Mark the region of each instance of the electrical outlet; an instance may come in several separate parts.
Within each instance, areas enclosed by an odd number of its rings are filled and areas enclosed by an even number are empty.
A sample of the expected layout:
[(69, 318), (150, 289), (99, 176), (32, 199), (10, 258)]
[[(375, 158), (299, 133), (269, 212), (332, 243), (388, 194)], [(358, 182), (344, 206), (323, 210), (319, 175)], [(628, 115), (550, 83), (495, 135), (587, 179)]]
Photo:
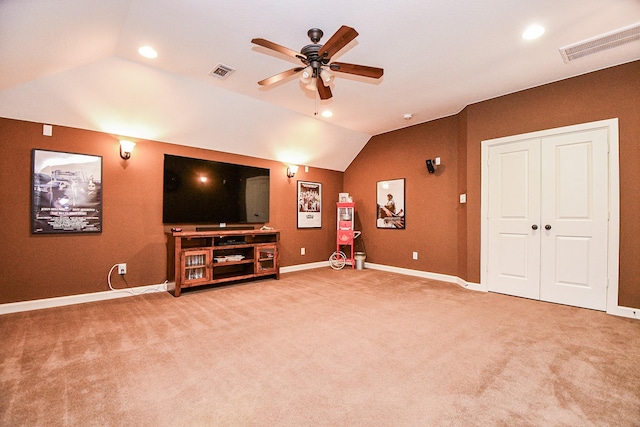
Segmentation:
[(300, 251), (301, 256), (302, 255), (305, 255), (306, 253), (306, 251), (304, 247), (302, 247)]
[(127, 267), (126, 263), (119, 263), (118, 266), (118, 274), (123, 275), (127, 273)]
[(418, 252), (414, 251), (413, 254), (413, 260), (417, 260), (418, 258)]

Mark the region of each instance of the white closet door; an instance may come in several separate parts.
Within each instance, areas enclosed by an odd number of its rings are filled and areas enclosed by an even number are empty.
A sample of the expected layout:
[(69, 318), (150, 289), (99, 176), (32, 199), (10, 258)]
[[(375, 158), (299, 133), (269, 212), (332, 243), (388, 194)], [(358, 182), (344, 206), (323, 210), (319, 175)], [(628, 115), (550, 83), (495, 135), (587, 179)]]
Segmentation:
[(488, 290), (528, 298), (539, 299), (540, 295), (540, 220), (540, 154), (539, 139), (530, 139), (489, 147), (489, 180), (487, 184), (489, 189), (489, 202), (488, 218), (489, 228), (488, 251)]
[(553, 302), (606, 311), (607, 274), (608, 186), (608, 134), (606, 129), (597, 129), (542, 138), (541, 241), (541, 274), (540, 299)]

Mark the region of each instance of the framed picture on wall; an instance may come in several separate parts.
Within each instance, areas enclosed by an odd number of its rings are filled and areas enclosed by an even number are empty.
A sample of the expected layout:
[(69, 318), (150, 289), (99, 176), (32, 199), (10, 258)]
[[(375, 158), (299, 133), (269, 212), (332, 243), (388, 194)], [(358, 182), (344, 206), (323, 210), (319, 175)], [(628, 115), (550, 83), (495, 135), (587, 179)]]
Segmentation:
[(297, 183), (297, 228), (321, 228), (322, 210), (322, 183), (299, 181)]
[(32, 190), (31, 233), (36, 234), (97, 233), (102, 232), (102, 157), (89, 155), (34, 149), (32, 153)]
[(395, 179), (377, 182), (376, 198), (377, 202), (377, 228), (404, 229), (406, 225), (405, 222), (405, 179)]

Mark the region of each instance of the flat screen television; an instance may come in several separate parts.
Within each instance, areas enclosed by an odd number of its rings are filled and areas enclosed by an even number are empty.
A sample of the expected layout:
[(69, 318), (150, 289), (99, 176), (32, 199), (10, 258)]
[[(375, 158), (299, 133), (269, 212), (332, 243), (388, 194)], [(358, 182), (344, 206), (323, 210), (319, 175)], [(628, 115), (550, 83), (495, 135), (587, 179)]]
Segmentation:
[(265, 223), (269, 221), (269, 189), (270, 169), (164, 154), (163, 224), (244, 224)]

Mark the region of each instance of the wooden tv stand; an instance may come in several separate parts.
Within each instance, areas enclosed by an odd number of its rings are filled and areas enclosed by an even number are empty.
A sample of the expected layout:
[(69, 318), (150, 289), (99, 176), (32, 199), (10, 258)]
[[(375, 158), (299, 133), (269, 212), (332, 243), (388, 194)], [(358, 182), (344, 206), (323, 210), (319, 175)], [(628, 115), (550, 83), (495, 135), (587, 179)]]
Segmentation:
[(173, 251), (169, 250), (168, 277), (175, 281), (175, 287), (169, 289), (175, 297), (179, 296), (183, 288), (228, 282), (266, 276), (273, 276), (279, 280), (279, 230), (265, 230), (257, 229), (252, 230), (181, 231), (169, 233), (169, 246)]

